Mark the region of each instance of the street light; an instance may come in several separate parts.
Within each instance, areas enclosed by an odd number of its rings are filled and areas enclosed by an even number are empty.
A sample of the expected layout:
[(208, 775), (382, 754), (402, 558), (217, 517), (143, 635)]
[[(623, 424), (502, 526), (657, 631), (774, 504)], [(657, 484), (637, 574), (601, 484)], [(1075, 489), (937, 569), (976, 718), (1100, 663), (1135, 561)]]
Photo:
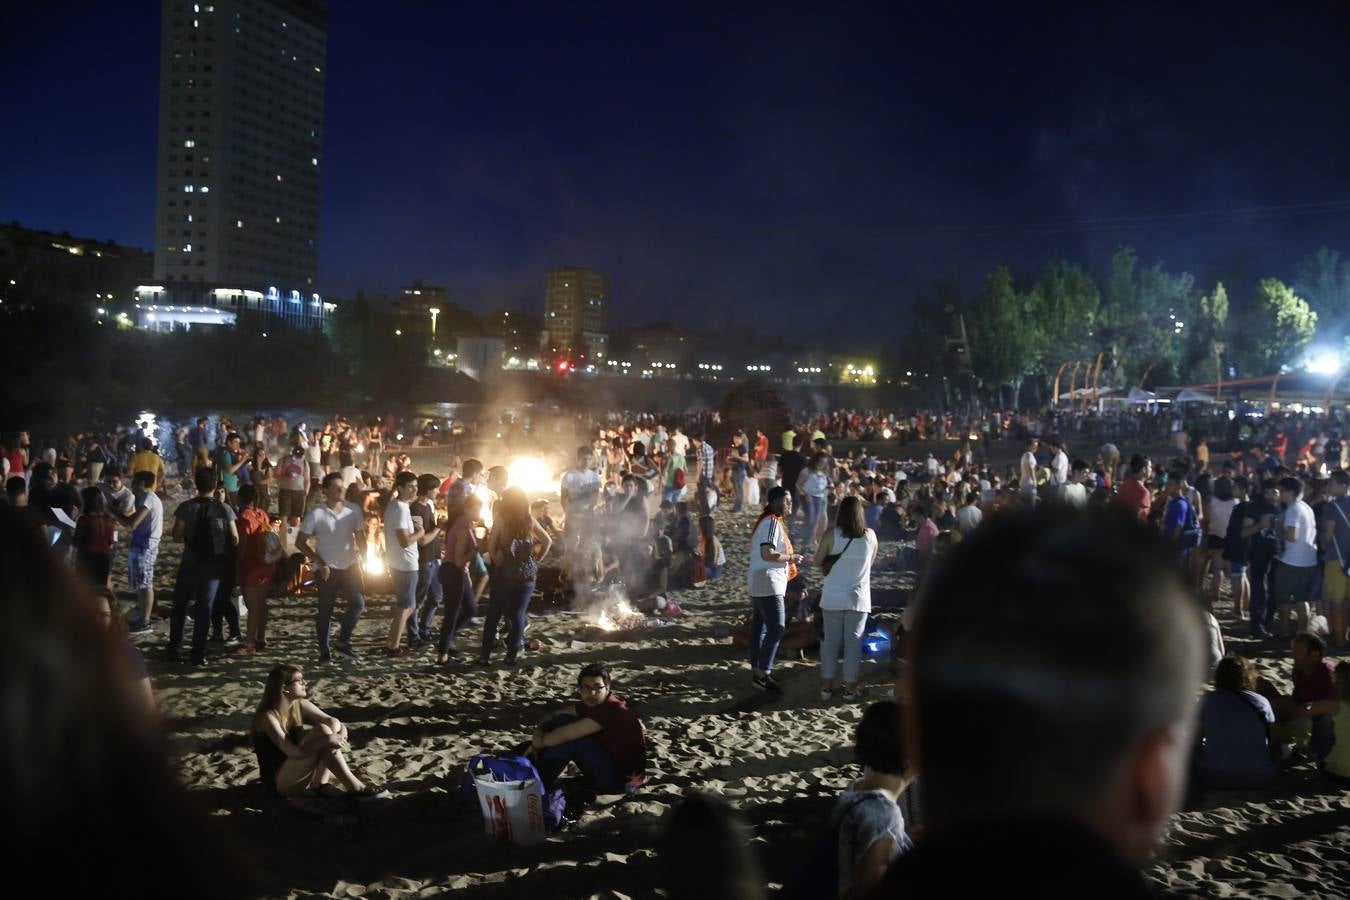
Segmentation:
[(440, 313), (440, 309), (436, 307), (430, 307), (428, 311), (431, 317), (432, 337), (434, 341), (436, 333), (437, 318)]

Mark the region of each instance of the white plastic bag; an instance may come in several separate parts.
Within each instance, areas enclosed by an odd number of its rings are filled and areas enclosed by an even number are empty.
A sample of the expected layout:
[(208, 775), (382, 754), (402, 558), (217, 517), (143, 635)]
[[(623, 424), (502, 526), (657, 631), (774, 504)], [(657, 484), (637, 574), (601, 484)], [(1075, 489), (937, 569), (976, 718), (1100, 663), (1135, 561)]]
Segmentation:
[(494, 781), (490, 774), (478, 774), (474, 780), (487, 835), (526, 846), (534, 845), (544, 842), (547, 836), (541, 785), (536, 779), (521, 781)]
[(753, 510), (760, 506), (761, 502), (760, 497), (760, 487), (758, 479), (751, 477), (745, 478), (744, 493), (744, 498), (745, 506)]

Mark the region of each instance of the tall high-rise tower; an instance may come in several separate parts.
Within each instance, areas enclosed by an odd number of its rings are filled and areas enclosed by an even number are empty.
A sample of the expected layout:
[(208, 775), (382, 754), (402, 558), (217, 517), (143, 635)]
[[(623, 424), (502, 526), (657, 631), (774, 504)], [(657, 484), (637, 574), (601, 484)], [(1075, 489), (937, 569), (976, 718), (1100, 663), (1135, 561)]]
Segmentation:
[(607, 337), (605, 333), (607, 302), (607, 284), (604, 276), (589, 269), (570, 267), (550, 271), (548, 275), (542, 342), (544, 352), (571, 355), (584, 354), (594, 360), (604, 359), (607, 352)]
[(165, 327), (168, 305), (214, 312), (223, 322), (239, 315), (278, 317), (301, 327), (320, 327), (330, 308), (319, 298), (317, 282), (319, 195), (322, 149), (328, 8), (323, 0), (163, 0), (156, 220), (155, 282), (140, 293), (143, 319), (148, 301), (158, 307), (157, 327)]

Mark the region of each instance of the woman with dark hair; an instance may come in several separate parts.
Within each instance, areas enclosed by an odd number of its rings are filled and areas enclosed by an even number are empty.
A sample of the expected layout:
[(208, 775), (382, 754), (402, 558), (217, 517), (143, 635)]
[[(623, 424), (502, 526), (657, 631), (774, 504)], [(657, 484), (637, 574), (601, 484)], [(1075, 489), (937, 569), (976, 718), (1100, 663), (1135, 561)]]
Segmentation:
[(538, 560), (546, 556), (552, 544), (551, 536), (531, 517), (527, 495), (518, 487), (510, 487), (503, 493), (487, 542), (487, 553), (491, 568), (491, 590), (489, 606), (485, 619), (479, 663), (488, 665), (500, 620), (505, 616), (509, 622), (505, 663), (514, 666), (523, 644), (529, 603), (533, 593), (538, 570)]
[(724, 551), (715, 531), (715, 523), (712, 515), (704, 515), (700, 517), (699, 524), (701, 549), (707, 575), (707, 580), (712, 581), (721, 577), (726, 560)]
[(442, 586), (444, 610), (439, 644), (438, 665), (447, 665), (452, 659), (458, 664), (463, 656), (454, 649), (454, 640), (458, 633), (478, 613), (473, 580), (468, 569), (480, 550), (474, 532), (474, 526), (481, 514), (482, 501), (478, 494), (469, 493), (452, 509), (446, 531), (444, 557), (437, 573)]
[(236, 522), (239, 536), (237, 573), (247, 614), (244, 642), (240, 649), (240, 653), (252, 653), (266, 649), (267, 592), (275, 572), (277, 559), (272, 559), (280, 550), (279, 538), (272, 529), (270, 518), (260, 504), (258, 488), (251, 484), (241, 485), (237, 496), (240, 508)]
[(1214, 676), (1214, 689), (1205, 695), (1201, 703), (1195, 760), (1195, 773), (1197, 780), (1210, 786), (1224, 788), (1267, 786), (1279, 774), (1275, 754), (1278, 750), (1270, 741), (1270, 727), (1276, 719), (1268, 699), (1256, 692), (1257, 674), (1252, 662), (1241, 656), (1226, 656), (1217, 664)]
[(820, 602), (824, 623), (824, 634), (821, 645), (821, 700), (831, 700), (835, 691), (835, 678), (841, 646), (843, 651), (843, 695), (846, 700), (856, 699), (862, 648), (862, 638), (870, 609), (870, 575), (878, 545), (875, 533), (866, 527), (863, 502), (858, 496), (847, 496), (840, 503), (835, 527), (825, 534), (815, 552), (814, 563), (824, 571)]
[(1235, 497), (1233, 480), (1226, 475), (1214, 480), (1211, 494), (1206, 503), (1204, 512), (1205, 534), (1199, 571), (1202, 589), (1205, 575), (1210, 574), (1211, 584), (1209, 593), (1211, 610), (1217, 604), (1220, 598), (1225, 566), (1223, 557), (1228, 529), (1233, 513), (1239, 502)]
[(109, 585), (113, 543), (116, 536), (116, 521), (107, 511), (106, 499), (102, 489), (96, 486), (83, 488), (80, 495), (83, 512), (77, 522), (73, 543), (78, 567), (86, 574), (94, 585), (105, 588)]
[(330, 778), (335, 775), (351, 795), (362, 797), (388, 797), (388, 792), (365, 783), (350, 768), (342, 751), (348, 744), (348, 729), (338, 719), (325, 713), (308, 699), (308, 684), (300, 668), (289, 664), (277, 664), (269, 674), (262, 699), (251, 722), (249, 735), (256, 754), (264, 787), (278, 796), (290, 797), (328, 785)]
[(267, 454), (265, 444), (259, 443), (253, 449), (248, 465), (249, 473), (249, 482), (256, 490), (256, 498), (257, 506), (265, 515), (271, 506), (270, 495), (273, 479), (273, 464)]

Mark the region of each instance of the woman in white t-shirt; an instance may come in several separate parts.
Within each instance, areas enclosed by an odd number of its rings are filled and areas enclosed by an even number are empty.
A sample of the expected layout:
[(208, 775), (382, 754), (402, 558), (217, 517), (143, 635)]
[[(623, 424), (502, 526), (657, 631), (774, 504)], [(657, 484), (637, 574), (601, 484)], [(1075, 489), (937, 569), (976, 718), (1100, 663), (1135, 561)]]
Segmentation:
[(859, 497), (849, 496), (841, 501), (836, 520), (836, 527), (826, 532), (815, 553), (814, 563), (822, 568), (828, 557), (836, 556), (823, 582), (820, 604), (824, 620), (824, 635), (821, 646), (821, 700), (830, 700), (835, 694), (835, 677), (841, 645), (843, 650), (843, 695), (846, 700), (856, 699), (864, 629), (870, 609), (870, 573), (878, 547), (876, 535), (865, 523), (863, 503)]
[(1200, 566), (1201, 588), (1206, 574), (1212, 578), (1210, 590), (1211, 608), (1219, 602), (1225, 564), (1223, 555), (1229, 523), (1237, 503), (1231, 478), (1224, 476), (1214, 481), (1212, 494), (1204, 511), (1205, 537), (1202, 550), (1203, 556)]
[(804, 544), (808, 547), (816, 543), (818, 524), (825, 508), (826, 498), (830, 484), (827, 469), (829, 458), (822, 453), (817, 453), (811, 459), (806, 469), (801, 472), (796, 483), (797, 492), (804, 505), (805, 519), (804, 528), (802, 532)]

